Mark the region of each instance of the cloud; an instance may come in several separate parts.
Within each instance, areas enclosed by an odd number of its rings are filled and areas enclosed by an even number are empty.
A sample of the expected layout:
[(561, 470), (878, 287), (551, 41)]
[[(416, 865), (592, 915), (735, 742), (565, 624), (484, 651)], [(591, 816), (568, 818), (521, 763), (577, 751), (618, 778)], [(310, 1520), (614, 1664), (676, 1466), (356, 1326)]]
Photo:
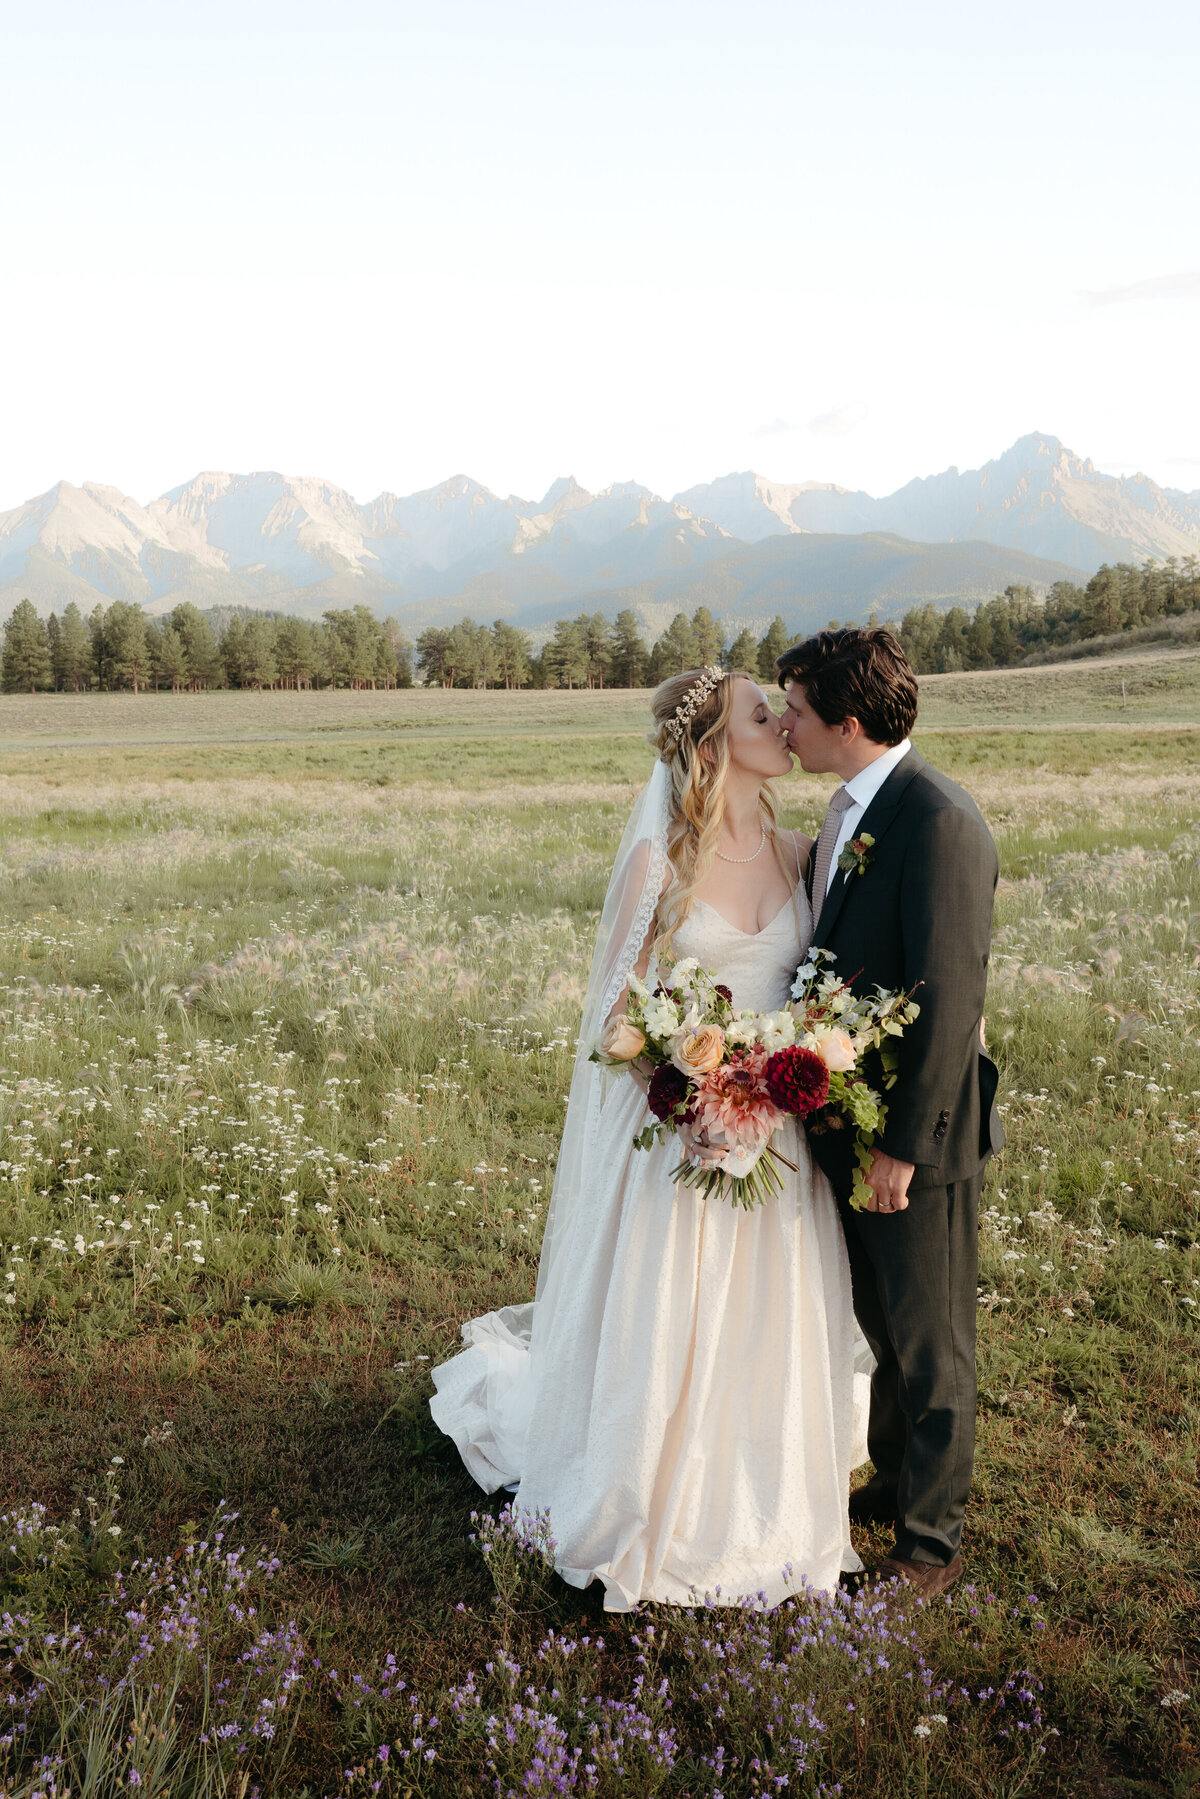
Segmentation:
[(1185, 467), (1200, 466), (1200, 456), (1173, 456), (1165, 459), (1166, 464), (1170, 466), (1180, 466)]
[(1200, 298), (1200, 271), (1184, 271), (1124, 285), (1118, 285), (1096, 291), (1084, 291), (1079, 296), (1086, 306), (1097, 307), (1134, 301), (1182, 298)]
[(764, 438), (794, 431), (795, 427), (787, 421), (779, 417), (775, 417), (753, 429), (751, 435), (756, 438)]
[(868, 408), (861, 401), (841, 406), (827, 413), (819, 415), (809, 420), (809, 429), (823, 435), (843, 435), (856, 428), (868, 415)]

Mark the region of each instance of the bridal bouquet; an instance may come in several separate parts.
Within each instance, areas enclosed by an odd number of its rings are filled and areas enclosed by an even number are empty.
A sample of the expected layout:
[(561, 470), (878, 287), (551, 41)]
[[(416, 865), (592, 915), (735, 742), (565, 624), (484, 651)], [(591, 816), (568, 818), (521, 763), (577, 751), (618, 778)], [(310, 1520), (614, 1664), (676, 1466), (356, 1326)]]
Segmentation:
[(731, 992), (689, 957), (664, 967), (653, 990), (635, 976), (630, 979), (625, 1015), (611, 1019), (591, 1059), (628, 1071), (635, 1063), (649, 1076), (648, 1104), (658, 1122), (639, 1133), (634, 1144), (643, 1150), (686, 1127), (722, 1150), (718, 1160), (702, 1162), (689, 1153), (689, 1137), (681, 1141), (682, 1157), (671, 1178), (748, 1207), (763, 1203), (782, 1188), (778, 1164), (795, 1167), (772, 1142), (789, 1115), (805, 1120), (808, 1131), (848, 1129), (853, 1133), (856, 1167), (852, 1204), (863, 1208), (871, 1197), (864, 1177), (887, 1112), (881, 1094), (863, 1075), (864, 1057), (875, 1050), (883, 1088), (895, 1081), (897, 1040), (920, 1010), (909, 995), (877, 989), (869, 996), (856, 996), (832, 968), (831, 952), (811, 949), (792, 986), (792, 1005), (773, 1012), (734, 1011)]

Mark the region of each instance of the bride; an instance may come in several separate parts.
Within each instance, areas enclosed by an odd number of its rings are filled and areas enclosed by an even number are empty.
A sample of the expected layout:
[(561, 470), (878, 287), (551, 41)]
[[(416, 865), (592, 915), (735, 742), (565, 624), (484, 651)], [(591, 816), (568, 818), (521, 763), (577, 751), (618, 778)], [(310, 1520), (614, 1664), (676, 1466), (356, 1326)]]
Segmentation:
[[(653, 697), (655, 768), (624, 833), (601, 918), (534, 1303), (506, 1308), (464, 1325), (465, 1350), (433, 1371), (432, 1415), (485, 1491), (519, 1483), (518, 1512), (548, 1511), (558, 1573), (577, 1588), (601, 1580), (606, 1610), (625, 1611), (646, 1600), (686, 1604), (761, 1594), (774, 1605), (803, 1582), (825, 1589), (861, 1565), (851, 1545), (847, 1508), (851, 1468), (865, 1460), (866, 1374), (855, 1372), (857, 1340), (847, 1255), (832, 1193), (794, 1119), (777, 1142), (798, 1172), (780, 1168), (784, 1191), (752, 1212), (671, 1182), (679, 1144), (635, 1150), (632, 1138), (648, 1121), (644, 1079), (588, 1062), (607, 1021), (622, 1016), (630, 973), (653, 980), (670, 958), (694, 957), (732, 991), (735, 1008), (781, 1009), (813, 930), (803, 879), (812, 840), (777, 829), (770, 780), (791, 768), (784, 729), (750, 676), (704, 668), (664, 681)], [(694, 1157), (712, 1159), (720, 1147), (692, 1141)]]

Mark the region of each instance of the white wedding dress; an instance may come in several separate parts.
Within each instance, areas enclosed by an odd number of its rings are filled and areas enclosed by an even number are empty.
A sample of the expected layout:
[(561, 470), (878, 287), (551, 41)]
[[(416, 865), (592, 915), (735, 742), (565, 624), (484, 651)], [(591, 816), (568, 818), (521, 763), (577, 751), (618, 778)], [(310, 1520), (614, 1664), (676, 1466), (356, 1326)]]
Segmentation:
[[(865, 1460), (869, 1354), (854, 1321), (846, 1248), (832, 1193), (794, 1123), (776, 1141), (800, 1172), (782, 1169), (783, 1193), (750, 1212), (671, 1183), (678, 1143), (637, 1151), (632, 1139), (649, 1118), (642, 1090), (628, 1073), (610, 1072), (598, 1084), (588, 1128), (587, 1228), (575, 1228), (555, 1267), (552, 1291), (532, 1305), (506, 1308), (463, 1326), (464, 1351), (434, 1370), (433, 1418), (454, 1440), (470, 1473), (488, 1491), (519, 1480), (518, 1509), (548, 1511), (558, 1571), (572, 1585), (603, 1581), (606, 1610), (626, 1610), (645, 1600), (685, 1603), (760, 1594), (775, 1605), (804, 1581), (821, 1590), (862, 1565), (851, 1545), (847, 1508), (851, 1470)], [(699, 901), (674, 938), (676, 955), (693, 957), (732, 989), (734, 1007), (767, 1010), (783, 1006), (812, 928), (802, 888), (758, 934), (746, 934)]]

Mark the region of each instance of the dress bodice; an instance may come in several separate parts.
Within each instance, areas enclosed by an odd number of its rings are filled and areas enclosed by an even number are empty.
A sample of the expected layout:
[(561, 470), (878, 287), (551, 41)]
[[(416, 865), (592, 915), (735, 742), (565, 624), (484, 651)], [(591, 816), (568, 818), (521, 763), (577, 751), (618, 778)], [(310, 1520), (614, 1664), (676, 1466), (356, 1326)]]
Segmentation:
[(759, 933), (745, 933), (703, 900), (693, 900), (691, 912), (675, 934), (673, 947), (677, 957), (693, 957), (732, 991), (735, 1009), (778, 1010), (789, 1002), (792, 982), (812, 935), (811, 911), (801, 885)]

